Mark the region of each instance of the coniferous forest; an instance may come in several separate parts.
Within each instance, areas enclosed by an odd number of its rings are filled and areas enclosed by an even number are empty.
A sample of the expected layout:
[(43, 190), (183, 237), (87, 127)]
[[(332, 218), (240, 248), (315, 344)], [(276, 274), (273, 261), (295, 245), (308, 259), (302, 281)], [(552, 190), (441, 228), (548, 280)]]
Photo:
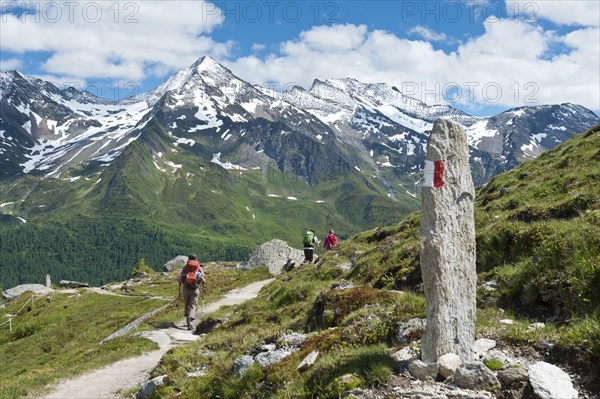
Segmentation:
[(252, 247), (241, 244), (227, 243), (208, 238), (190, 238), (189, 234), (174, 232), (138, 219), (83, 219), (62, 224), (56, 223), (35, 224), (28, 223), (18, 227), (8, 227), (0, 228), (0, 287), (6, 289), (24, 282), (31, 283), (44, 283), (46, 274), (50, 274), (54, 283), (62, 279), (79, 281), (97, 285), (129, 278), (131, 270), (143, 257), (154, 270), (159, 270), (165, 262), (178, 255), (196, 252), (202, 260), (238, 260), (244, 258), (250, 251)]

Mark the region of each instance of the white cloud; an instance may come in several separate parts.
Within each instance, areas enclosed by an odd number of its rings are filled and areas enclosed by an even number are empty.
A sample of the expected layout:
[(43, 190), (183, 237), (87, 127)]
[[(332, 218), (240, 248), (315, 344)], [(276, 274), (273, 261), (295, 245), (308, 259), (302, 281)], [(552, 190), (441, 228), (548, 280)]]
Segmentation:
[(94, 85), (94, 83), (89, 83), (84, 79), (74, 77), (50, 75), (51, 74), (41, 75), (31, 75), (35, 78), (50, 82), (56, 86), (61, 89), (65, 89), (69, 87), (73, 87), (81, 91), (89, 91), (94, 94), (98, 95), (99, 85)]
[[(545, 31), (542, 27), (520, 21), (491, 19), (484, 23), (484, 33), (463, 43), (453, 53), (436, 50), (429, 42), (403, 39), (391, 33), (379, 30), (368, 31), (364, 26), (338, 25), (314, 28), (301, 34), (297, 40), (284, 42), (278, 54), (272, 53), (264, 57), (248, 56), (226, 64), (244, 79), (260, 84), (276, 80), (280, 90), (296, 83), (308, 88), (314, 78), (352, 77), (365, 82), (384, 82), (395, 85), (406, 93), (429, 103), (443, 102), (443, 94), (451, 92), (451, 88), (457, 84), (461, 87), (460, 97), (452, 97), (452, 101), (459, 103), (472, 110), (491, 105), (510, 107), (523, 105), (570, 102), (581, 104), (596, 111), (600, 109), (600, 64), (599, 33), (597, 28), (580, 29), (562, 36), (554, 32)], [(555, 43), (562, 43), (570, 48), (570, 52), (552, 56), (549, 50)], [(331, 44), (332, 39), (344, 35), (349, 38), (340, 44)]]
[(364, 25), (355, 26), (357, 25), (345, 24), (347, 25), (336, 25), (334, 30), (327, 26), (317, 26), (307, 31), (301, 32), (301, 40), (297, 42), (288, 42), (284, 44), (283, 49), (286, 53), (302, 52), (308, 49), (318, 51), (329, 52), (346, 51), (355, 49), (361, 45), (368, 28)]
[(569, 1), (559, 0), (506, 0), (506, 7), (508, 12), (511, 17), (524, 21), (533, 22), (540, 19), (545, 19), (560, 25), (567, 25), (600, 26), (600, 2), (593, 0), (573, 0)]
[(410, 34), (419, 36), (426, 40), (431, 41), (443, 41), (447, 40), (447, 36), (444, 32), (440, 33), (436, 32), (429, 28), (424, 26), (417, 26), (412, 28), (407, 32)]
[(31, 51), (47, 51), (53, 54), (42, 67), (48, 73), (73, 76), (83, 78), (111, 78), (137, 80), (145, 77), (145, 68), (150, 65), (154, 73), (160, 69), (172, 71), (187, 66), (206, 53), (218, 57), (227, 56), (232, 43), (217, 43), (208, 36), (222, 21), (222, 17), (214, 5), (205, 1), (159, 1), (115, 2), (81, 1), (77, 2), (12, 2), (2, 1), (3, 10), (8, 10), (16, 4), (21, 5), (26, 4), (35, 11), (35, 15), (26, 15), (20, 18), (13, 14), (3, 14), (0, 44), (3, 50), (19, 54)]
[(1, 59), (0, 57), (0, 71), (6, 71), (18, 69), (22, 66), (22, 60), (17, 58)]
[(255, 52), (259, 52), (264, 50), (268, 47), (266, 45), (259, 43), (253, 43), (252, 47), (252, 51)]

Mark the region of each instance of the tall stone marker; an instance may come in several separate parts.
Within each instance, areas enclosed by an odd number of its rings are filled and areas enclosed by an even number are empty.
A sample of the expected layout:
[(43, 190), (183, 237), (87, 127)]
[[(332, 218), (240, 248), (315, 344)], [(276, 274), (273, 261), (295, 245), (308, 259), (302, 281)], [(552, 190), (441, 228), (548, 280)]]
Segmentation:
[(424, 362), (435, 362), (441, 356), (448, 353), (456, 353), (464, 362), (473, 360), (472, 346), (474, 342), (476, 302), (476, 257), (474, 215), (474, 187), (470, 170), (466, 132), (461, 126), (448, 120), (441, 119), (436, 121), (428, 141), (422, 196), (422, 210), (420, 230), (420, 261), (426, 299), (427, 323), (422, 339), (422, 350), (421, 357)]

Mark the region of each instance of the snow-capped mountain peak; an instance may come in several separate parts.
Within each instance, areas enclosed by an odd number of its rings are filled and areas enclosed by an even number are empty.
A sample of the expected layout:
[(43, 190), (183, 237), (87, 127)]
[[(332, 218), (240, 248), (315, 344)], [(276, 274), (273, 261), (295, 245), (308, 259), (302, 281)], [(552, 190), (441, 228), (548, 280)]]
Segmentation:
[(212, 72), (220, 71), (224, 69), (230, 72), (229, 70), (219, 63), (213, 58), (207, 55), (200, 58), (193, 64), (191, 68), (199, 72), (206, 71), (214, 71)]
[[(255, 160), (266, 161), (267, 153), (282, 165), (286, 162), (278, 156), (290, 142), (333, 146), (341, 143), (351, 150), (354, 165), (367, 165), (381, 177), (392, 171), (402, 171), (413, 184), (424, 155), (427, 134), (437, 118), (448, 118), (463, 124), (467, 130), (473, 160), (481, 183), (491, 176), (562, 142), (574, 131), (583, 131), (599, 121), (597, 115), (581, 106), (568, 104), (516, 108), (490, 118), (478, 118), (446, 105), (429, 105), (401, 93), (396, 87), (383, 83), (364, 83), (352, 78), (315, 80), (308, 90), (297, 86), (281, 93), (244, 81), (211, 57), (205, 56), (172, 76), (154, 90), (115, 103), (72, 88), (61, 90), (50, 83), (13, 71), (0, 73), (0, 129), (3, 138), (0, 148), (4, 174), (38, 172), (53, 176), (69, 165), (93, 161), (107, 165), (144, 132), (145, 125), (153, 120), (162, 125), (176, 146), (183, 144), (195, 146), (202, 140), (209, 140), (215, 148), (206, 151), (227, 157), (227, 149), (250, 141), (254, 147), (236, 150), (241, 159), (227, 159), (223, 161), (249, 168), (256, 167)], [(280, 141), (292, 133), (295, 139)]]

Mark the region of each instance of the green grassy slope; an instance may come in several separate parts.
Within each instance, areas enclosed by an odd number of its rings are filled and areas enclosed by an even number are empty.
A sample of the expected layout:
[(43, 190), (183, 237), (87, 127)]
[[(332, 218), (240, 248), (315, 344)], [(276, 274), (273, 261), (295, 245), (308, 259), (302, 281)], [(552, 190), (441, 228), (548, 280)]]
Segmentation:
[[(323, 256), (319, 265), (304, 266), (282, 275), (254, 300), (235, 312), (225, 311), (226, 322), (192, 347), (174, 350), (154, 375), (169, 374), (169, 383), (160, 389), (161, 398), (187, 397), (226, 398), (334, 398), (354, 387), (385, 386), (394, 368), (390, 355), (401, 346), (394, 338), (397, 321), (424, 316), (424, 299), (420, 294), (420, 276), (418, 250), (419, 214), (413, 214), (400, 224), (358, 234)], [(496, 291), (478, 290), (477, 331), (479, 335), (534, 349), (553, 347), (549, 360), (567, 367), (578, 367), (590, 392), (597, 392), (600, 355), (600, 299), (597, 288), (600, 280), (600, 186), (596, 183), (600, 164), (600, 125), (583, 134), (577, 136), (540, 158), (497, 177), (477, 192), (476, 203), (477, 263), (480, 283), (494, 278), (498, 283)], [(274, 342), (278, 334), (291, 331), (310, 333), (301, 350), (276, 364), (265, 368), (252, 367), (242, 379), (233, 374), (233, 360), (239, 355), (251, 353), (259, 344)], [(307, 372), (298, 372), (295, 367), (312, 350), (320, 350), (320, 358)], [(354, 289), (335, 291), (330, 284), (342, 279), (352, 280)], [(185, 372), (206, 366), (207, 375), (188, 379)], [(534, 332), (527, 329), (534, 321), (545, 321), (547, 326)], [(498, 322), (503, 318), (513, 318), (516, 322), (508, 327)], [(523, 214), (539, 216), (524, 219)], [(401, 288), (406, 294), (394, 293)], [(410, 342), (419, 338), (417, 333)]]
[[(600, 306), (600, 297), (596, 288), (600, 282), (600, 186), (597, 182), (600, 172), (600, 125), (577, 136), (533, 161), (527, 162), (508, 172), (497, 176), (477, 191), (475, 212), (477, 240), (477, 266), (481, 280), (497, 279), (500, 285), (495, 299), (525, 314), (543, 318), (566, 319), (597, 310)], [(358, 235), (352, 239), (353, 245), (343, 250), (347, 256), (354, 250), (361, 251), (351, 275), (359, 281), (383, 288), (401, 288), (414, 286), (420, 278), (418, 259), (418, 237), (419, 215), (414, 213), (401, 224)]]
[[(71, 181), (25, 177), (17, 182), (3, 183), (1, 203), (8, 203), (1, 211), (26, 218), (25, 224), (13, 217), (0, 228), (0, 286), (5, 288), (26, 282), (43, 282), (46, 272), (59, 279), (82, 280), (96, 284), (123, 279), (140, 258), (145, 258), (155, 269), (176, 255), (195, 251), (205, 260), (241, 260), (258, 244), (277, 237), (299, 248), (304, 230), (312, 227), (323, 234), (332, 227), (342, 237), (401, 218), (418, 207), (418, 201), (408, 195), (396, 201), (389, 198), (383, 189), (354, 171), (311, 186), (302, 178), (281, 172), (275, 164), (252, 170), (227, 170), (198, 156), (186, 145), (172, 146), (170, 137), (156, 121), (109, 166), (100, 172), (90, 169), (84, 177)], [(76, 177), (80, 171), (69, 171)]]
[[(0, 326), (0, 398), (5, 399), (27, 397), (61, 378), (66, 378), (157, 348), (153, 342), (128, 335), (111, 340), (99, 347), (99, 342), (137, 318), (169, 303), (177, 296), (178, 288), (176, 277), (177, 271), (165, 274), (156, 273), (138, 280), (139, 284), (128, 287), (126, 291), (120, 290), (114, 292), (120, 296), (101, 295), (81, 289), (76, 292), (56, 293), (34, 297), (34, 303), (30, 302), (31, 294), (26, 293), (17, 299), (6, 303), (3, 313), (18, 314), (12, 321), (12, 334), (7, 323)], [(207, 278), (206, 302), (214, 301), (228, 291), (271, 276), (265, 267), (249, 271), (237, 270), (231, 266), (210, 263), (204, 265)], [(143, 323), (133, 332), (143, 330), (155, 330), (157, 325), (182, 319), (181, 299), (164, 311)], [(165, 299), (152, 299), (159, 296)]]
[[(125, 298), (83, 292), (79, 295), (67, 294), (49, 296), (26, 305), (25, 312), (13, 320), (13, 334), (8, 331), (7, 325), (0, 326), (0, 355), (3, 365), (0, 369), (0, 398), (15, 398), (24, 397), (34, 390), (63, 377), (69, 377), (84, 371), (122, 359), (158, 347), (153, 343), (143, 339), (132, 337), (119, 338), (98, 347), (98, 343), (112, 333), (145, 313), (163, 306), (167, 302), (137, 297)], [(10, 303), (6, 310), (16, 313), (26, 301), (30, 299), (30, 295), (24, 294), (17, 300)]]

